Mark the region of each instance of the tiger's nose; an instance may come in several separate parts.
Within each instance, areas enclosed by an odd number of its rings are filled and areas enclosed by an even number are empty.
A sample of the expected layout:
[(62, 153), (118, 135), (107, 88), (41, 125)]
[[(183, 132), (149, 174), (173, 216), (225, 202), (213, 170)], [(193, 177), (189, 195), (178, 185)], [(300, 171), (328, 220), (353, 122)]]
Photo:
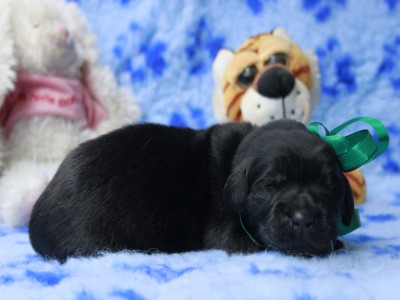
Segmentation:
[(266, 97), (273, 98), (283, 98), (287, 96), (293, 89), (295, 84), (295, 80), (293, 75), (286, 69), (280, 66), (276, 67), (267, 68), (263, 74), (259, 77), (256, 88), (258, 92), (262, 95)]
[(304, 234), (306, 232), (312, 227), (314, 223), (314, 219), (299, 212), (298, 212), (294, 214), (291, 219), (292, 225), (294, 231), (300, 234)]

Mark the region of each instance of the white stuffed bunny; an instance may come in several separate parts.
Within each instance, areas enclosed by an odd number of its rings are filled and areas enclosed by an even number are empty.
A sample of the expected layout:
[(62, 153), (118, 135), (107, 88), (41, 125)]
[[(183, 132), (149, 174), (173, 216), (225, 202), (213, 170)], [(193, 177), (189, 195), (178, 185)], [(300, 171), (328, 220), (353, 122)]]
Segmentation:
[[(118, 87), (115, 78), (108, 68), (100, 66), (94, 37), (84, 17), (74, 3), (66, 3), (62, 0), (0, 0), (0, 124), (3, 132), (0, 147), (3, 170), (0, 179), (0, 219), (10, 226), (27, 225), (32, 207), (40, 194), (51, 179), (64, 157), (81, 142), (138, 120), (140, 113), (131, 93)], [(2, 144), (5, 149), (1, 151)]]

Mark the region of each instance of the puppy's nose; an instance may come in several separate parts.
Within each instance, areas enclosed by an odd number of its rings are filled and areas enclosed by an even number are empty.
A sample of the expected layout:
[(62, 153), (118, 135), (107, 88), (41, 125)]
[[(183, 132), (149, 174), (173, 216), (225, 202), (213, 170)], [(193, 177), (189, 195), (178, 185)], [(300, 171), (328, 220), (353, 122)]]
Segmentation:
[(314, 222), (313, 218), (304, 215), (300, 213), (295, 213), (291, 219), (291, 220), (293, 226), (293, 230), (301, 234), (302, 234), (309, 230), (312, 226)]
[(273, 98), (283, 98), (287, 96), (293, 89), (295, 84), (295, 80), (293, 75), (289, 71), (282, 67), (272, 67), (267, 69), (260, 77), (257, 84), (257, 89), (260, 94), (266, 97)]

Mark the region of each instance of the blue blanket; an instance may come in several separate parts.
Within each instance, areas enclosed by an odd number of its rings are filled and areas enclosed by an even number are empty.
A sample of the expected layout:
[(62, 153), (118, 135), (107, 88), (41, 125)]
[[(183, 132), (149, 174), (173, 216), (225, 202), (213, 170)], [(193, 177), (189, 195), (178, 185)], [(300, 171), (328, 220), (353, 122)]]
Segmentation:
[(53, 261), (44, 261), (31, 248), (26, 228), (9, 229), (0, 224), (0, 298), (5, 299), (399, 299), (400, 291), (400, 44), (400, 0), (303, 0), (299, 1), (265, 0), (220, 1), (202, 0), (154, 0), (150, 1), (128, 0), (75, 0), (86, 15), (97, 34), (103, 62), (111, 66), (118, 78), (120, 84), (133, 89), (143, 112), (143, 121), (203, 128), (216, 122), (212, 112), (212, 82), (211, 63), (221, 46), (234, 49), (251, 35), (282, 26), (303, 49), (313, 48), (318, 55), (322, 76), (322, 98), (311, 119), (321, 121), (331, 128), (351, 118), (362, 115), (368, 115), (378, 118), (389, 128), (391, 139), (389, 150), (377, 160), (363, 168), (368, 188), (366, 204), (360, 207), (362, 228), (342, 238), (347, 248), (324, 258), (307, 259), (266, 252), (249, 255), (228, 255), (221, 251), (209, 251), (176, 255), (126, 253), (108, 254), (101, 258), (73, 259), (62, 265)]

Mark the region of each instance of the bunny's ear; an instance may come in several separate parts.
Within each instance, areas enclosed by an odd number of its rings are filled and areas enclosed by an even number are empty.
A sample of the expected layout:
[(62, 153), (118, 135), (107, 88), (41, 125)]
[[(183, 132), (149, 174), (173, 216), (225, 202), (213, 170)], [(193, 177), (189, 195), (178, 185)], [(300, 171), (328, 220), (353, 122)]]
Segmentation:
[(92, 82), (91, 73), (92, 72), (90, 63), (87, 61), (85, 61), (82, 66), (81, 69), (81, 79), (82, 83), (85, 87), (91, 98), (98, 102), (99, 102), (97, 93), (96, 92), (95, 88)]
[(14, 86), (16, 78), (16, 74), (15, 70), (16, 64), (16, 60), (14, 54), (11, 23), (11, 7), (8, 0), (1, 0), (0, 3), (0, 70), (0, 106), (2, 105), (6, 94), (14, 89)]
[(90, 128), (97, 129), (98, 125), (102, 121), (108, 118), (109, 114), (103, 104), (99, 100), (99, 96), (92, 81), (91, 74), (92, 70), (90, 69), (91, 65), (86, 61), (81, 68), (81, 72), (82, 76), (81, 81), (84, 87), (86, 92), (86, 96), (84, 100), (86, 110), (87, 114), (88, 124)]
[(95, 35), (88, 21), (85, 16), (76, 3), (72, 2), (68, 2), (66, 3), (60, 3), (64, 12), (63, 14), (64, 18), (67, 23), (67, 27), (71, 31), (76, 43), (77, 47), (79, 47), (80, 54), (83, 58), (84, 61), (88, 61), (90, 65), (98, 63), (99, 58), (99, 54), (97, 46), (97, 40)]

